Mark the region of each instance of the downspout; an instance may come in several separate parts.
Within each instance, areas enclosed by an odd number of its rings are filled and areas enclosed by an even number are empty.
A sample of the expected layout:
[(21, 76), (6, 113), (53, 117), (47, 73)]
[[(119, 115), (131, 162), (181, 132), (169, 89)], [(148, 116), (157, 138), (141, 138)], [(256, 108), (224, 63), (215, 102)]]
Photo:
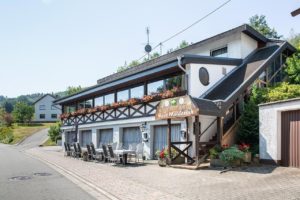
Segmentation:
[(184, 56), (178, 56), (177, 58), (178, 62), (178, 66), (184, 73), (185, 77), (185, 81), (186, 91), (188, 92), (189, 87), (188, 86), (188, 75), (186, 70), (182, 65), (182, 61), (181, 61), (183, 57)]

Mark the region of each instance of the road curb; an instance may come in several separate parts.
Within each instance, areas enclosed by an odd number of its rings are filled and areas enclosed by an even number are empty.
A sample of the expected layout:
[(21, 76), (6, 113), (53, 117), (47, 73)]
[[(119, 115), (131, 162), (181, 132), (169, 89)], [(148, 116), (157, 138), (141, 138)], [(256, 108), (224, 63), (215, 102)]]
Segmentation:
[(39, 160), (44, 163), (46, 164), (61, 174), (86, 191), (91, 195), (97, 199), (100, 197), (98, 196), (104, 196), (109, 199), (114, 200), (120, 200), (119, 198), (104, 190), (96, 186), (91, 182), (80, 176), (70, 171), (66, 170), (62, 167), (47, 160), (39, 157), (37, 156), (35, 156), (28, 152), (24, 152), (26, 155), (32, 158)]

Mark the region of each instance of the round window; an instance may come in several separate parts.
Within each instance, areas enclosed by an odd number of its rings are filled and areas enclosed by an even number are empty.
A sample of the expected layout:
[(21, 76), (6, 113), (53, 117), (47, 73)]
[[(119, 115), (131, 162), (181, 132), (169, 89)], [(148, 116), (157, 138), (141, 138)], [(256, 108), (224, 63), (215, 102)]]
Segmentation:
[(208, 71), (205, 67), (201, 67), (199, 70), (199, 79), (201, 83), (205, 86), (209, 85), (209, 75)]

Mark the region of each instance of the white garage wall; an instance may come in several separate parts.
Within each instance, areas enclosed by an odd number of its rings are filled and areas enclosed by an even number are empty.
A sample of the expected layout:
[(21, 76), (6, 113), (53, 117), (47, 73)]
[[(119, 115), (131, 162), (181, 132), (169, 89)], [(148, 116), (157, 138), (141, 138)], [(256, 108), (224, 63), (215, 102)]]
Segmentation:
[(278, 102), (267, 104), (263, 104), (259, 106), (259, 141), (260, 155), (260, 159), (272, 160), (276, 161), (281, 160), (281, 112), (285, 111), (296, 110), (300, 109), (300, 98), (295, 100), (291, 100), (283, 102)]

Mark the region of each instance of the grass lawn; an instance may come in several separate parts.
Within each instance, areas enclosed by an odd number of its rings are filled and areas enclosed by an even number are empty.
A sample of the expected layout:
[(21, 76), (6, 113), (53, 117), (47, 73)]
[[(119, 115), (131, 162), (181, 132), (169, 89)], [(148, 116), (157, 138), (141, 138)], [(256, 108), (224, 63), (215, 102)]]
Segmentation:
[(13, 131), (14, 139), (12, 143), (10, 144), (16, 144), (26, 137), (27, 137), (43, 129), (48, 128), (52, 125), (54, 125), (54, 123), (42, 123), (40, 124), (36, 124), (22, 125), (14, 124), (13, 127)]
[(48, 138), (48, 140), (44, 143), (41, 145), (46, 146), (56, 146), (56, 143), (50, 140), (52, 139)]

